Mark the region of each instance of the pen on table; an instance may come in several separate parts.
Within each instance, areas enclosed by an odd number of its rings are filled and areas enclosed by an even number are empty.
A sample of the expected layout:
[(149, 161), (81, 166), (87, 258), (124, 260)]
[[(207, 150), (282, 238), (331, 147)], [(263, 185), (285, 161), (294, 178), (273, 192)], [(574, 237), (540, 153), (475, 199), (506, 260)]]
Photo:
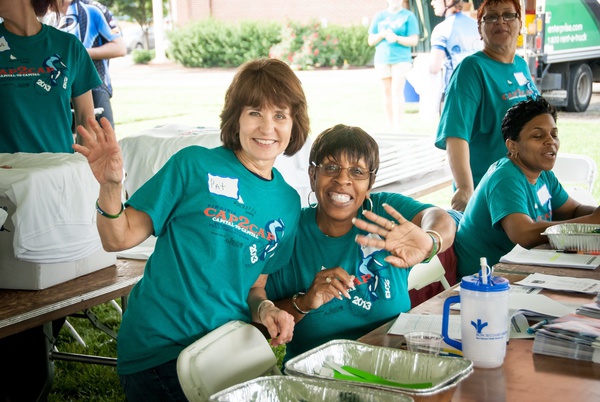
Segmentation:
[(549, 320), (545, 319), (541, 321), (540, 321), (529, 328), (528, 327), (527, 332), (530, 334), (534, 334), (535, 330), (536, 331), (542, 326), (548, 323), (548, 321)]

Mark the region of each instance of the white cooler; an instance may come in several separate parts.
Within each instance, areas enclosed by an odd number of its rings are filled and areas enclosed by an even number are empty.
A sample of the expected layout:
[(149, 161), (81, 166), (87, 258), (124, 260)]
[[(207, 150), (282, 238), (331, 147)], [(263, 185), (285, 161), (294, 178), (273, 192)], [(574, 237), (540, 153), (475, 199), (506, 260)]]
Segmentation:
[(0, 154), (0, 205), (8, 214), (0, 232), (0, 288), (32, 290), (43, 289), (115, 264), (117, 254), (105, 252), (102, 248), (96, 226), (95, 201), (98, 195), (98, 186), (84, 158), (77, 154), (33, 154), (17, 153), (13, 154)]

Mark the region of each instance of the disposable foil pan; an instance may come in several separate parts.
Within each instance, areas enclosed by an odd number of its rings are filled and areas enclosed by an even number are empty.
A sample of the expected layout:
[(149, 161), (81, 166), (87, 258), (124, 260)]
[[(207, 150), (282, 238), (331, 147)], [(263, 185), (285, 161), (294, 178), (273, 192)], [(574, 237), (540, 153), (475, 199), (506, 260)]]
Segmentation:
[(288, 361), (285, 366), (285, 374), (343, 382), (347, 384), (357, 384), (351, 381), (338, 380), (318, 374), (325, 361), (329, 359), (340, 365), (348, 365), (374, 374), (392, 381), (403, 383), (432, 382), (432, 386), (424, 389), (418, 389), (399, 387), (379, 384), (361, 383), (362, 386), (407, 394), (413, 396), (425, 396), (447, 391), (473, 372), (473, 364), (471, 360), (454, 357), (443, 357), (392, 348), (375, 346), (349, 340), (333, 340), (293, 358)]
[(314, 401), (357, 402), (384, 402), (389, 401), (414, 402), (410, 396), (384, 390), (379, 390), (363, 387), (356, 383), (349, 385), (342, 382), (278, 375), (261, 377), (230, 387), (211, 396), (209, 402), (237, 402), (242, 401), (263, 402)]
[(584, 253), (600, 253), (600, 233), (593, 232), (600, 230), (600, 224), (565, 223), (552, 226), (547, 228), (542, 234), (548, 236), (549, 241), (552, 248), (560, 250), (576, 251)]

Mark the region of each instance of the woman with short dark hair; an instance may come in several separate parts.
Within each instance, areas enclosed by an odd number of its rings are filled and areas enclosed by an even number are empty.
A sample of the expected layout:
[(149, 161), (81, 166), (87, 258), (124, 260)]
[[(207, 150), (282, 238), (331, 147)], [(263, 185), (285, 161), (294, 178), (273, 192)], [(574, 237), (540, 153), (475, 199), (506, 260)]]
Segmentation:
[[(309, 196), (309, 206), (302, 210), (293, 256), (289, 266), (268, 276), (267, 293), (280, 308), (293, 315), (296, 322), (293, 339), (287, 346), (286, 360), (332, 339), (356, 339), (411, 308), (407, 285), (408, 273), (413, 265), (429, 260), (439, 253), (451, 247), (456, 229), (454, 221), (444, 210), (399, 194), (371, 192), (379, 166), (379, 150), (377, 142), (361, 128), (339, 124), (322, 132), (313, 143), (310, 155), (309, 175), (312, 192)], [(363, 216), (373, 223), (362, 221)]]
[(541, 96), (518, 103), (508, 110), (502, 122), (502, 132), (508, 152), (507, 156), (492, 164), (474, 193), (465, 211), (457, 232), (455, 248), (458, 259), (458, 278), (476, 273), (480, 268), (480, 258), (485, 256), (490, 267), (495, 264), (517, 244), (528, 249), (548, 242), (548, 237), (540, 234), (547, 228), (558, 223), (600, 223), (600, 208), (581, 204), (567, 194), (551, 170), (556, 160), (560, 144), (556, 122), (556, 109)]

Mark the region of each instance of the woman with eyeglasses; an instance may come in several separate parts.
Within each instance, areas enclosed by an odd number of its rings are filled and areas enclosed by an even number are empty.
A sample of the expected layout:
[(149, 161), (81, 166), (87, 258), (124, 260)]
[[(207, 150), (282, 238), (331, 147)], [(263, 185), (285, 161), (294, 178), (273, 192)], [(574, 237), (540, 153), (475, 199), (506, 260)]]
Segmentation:
[(293, 315), (296, 323), (293, 340), (287, 344), (286, 360), (333, 339), (356, 339), (411, 308), (407, 285), (408, 274), (413, 265), (429, 260), (452, 245), (456, 228), (453, 220), (444, 210), (399, 194), (387, 193), (370, 193), (379, 165), (379, 149), (376, 141), (362, 129), (339, 124), (326, 130), (317, 137), (311, 148), (309, 174), (312, 192), (309, 196), (309, 206), (302, 210), (290, 266), (270, 275), (267, 281), (267, 295), (277, 306)]
[(479, 6), (477, 14), (478, 28), (484, 44), (482, 50), (464, 59), (459, 65), (450, 79), (435, 142), (436, 147), (447, 150), (450, 165), (454, 180), (455, 192), (451, 201), (451, 207), (458, 211), (464, 211), (467, 204), (479, 182), (491, 164), (504, 156), (505, 146), (501, 131), (501, 122), (507, 110), (513, 105), (538, 92), (526, 62), (522, 57), (516, 55), (517, 41), (522, 25), (520, 0), (486, 0)]

